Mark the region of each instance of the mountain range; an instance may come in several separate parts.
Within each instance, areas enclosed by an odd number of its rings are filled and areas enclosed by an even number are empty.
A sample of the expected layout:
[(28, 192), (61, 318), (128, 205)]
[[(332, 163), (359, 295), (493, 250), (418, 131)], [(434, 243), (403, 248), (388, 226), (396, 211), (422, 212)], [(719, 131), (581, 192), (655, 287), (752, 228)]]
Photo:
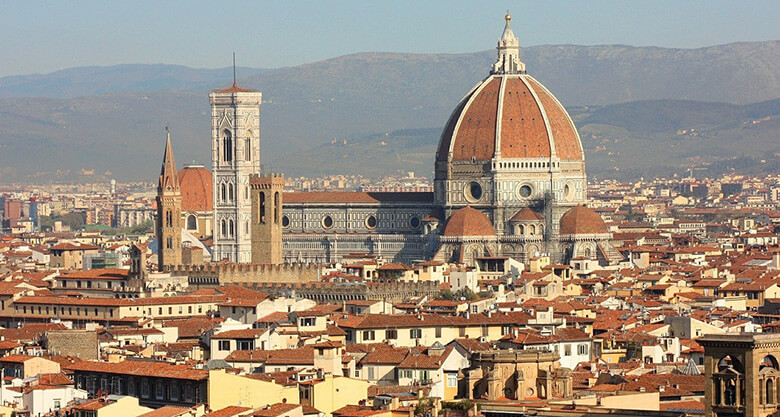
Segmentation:
[[(696, 49), (675, 49), (648, 47), (555, 45), (524, 48), (521, 54), (530, 74), (547, 86), (571, 112), (583, 139), (591, 176), (631, 178), (672, 173), (693, 165), (722, 169), (756, 169), (754, 165), (771, 164), (780, 148), (777, 99), (780, 95), (780, 42), (772, 41), (722, 45)], [(294, 67), (275, 69), (238, 68), (239, 86), (262, 90), (262, 158), (266, 169), (296, 175), (339, 173), (378, 176), (414, 170), (420, 175), (431, 175), (434, 149), (441, 127), (460, 98), (487, 74), (495, 55), (494, 51), (462, 54), (359, 53)], [(208, 90), (231, 84), (232, 68), (209, 70), (167, 65), (124, 65), (109, 67), (74, 68), (46, 75), (0, 77), (0, 182), (23, 181), (82, 180), (85, 172), (94, 178), (153, 179), (159, 167), (166, 125), (170, 125), (179, 164), (192, 161), (208, 164), (210, 156)], [(649, 150), (659, 151), (662, 157), (648, 157)]]

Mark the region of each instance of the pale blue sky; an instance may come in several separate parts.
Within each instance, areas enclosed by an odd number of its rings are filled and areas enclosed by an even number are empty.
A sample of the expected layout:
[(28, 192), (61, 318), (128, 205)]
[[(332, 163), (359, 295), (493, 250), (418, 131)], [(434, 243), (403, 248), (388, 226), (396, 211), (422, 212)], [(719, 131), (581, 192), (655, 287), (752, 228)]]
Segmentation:
[(356, 52), (379, 51), (385, 52), (446, 53), (474, 52), (493, 48), (503, 26), (503, 14), (508, 7), (513, 15), (513, 28), (523, 46), (546, 44), (619, 44), (690, 48), (742, 41), (780, 40), (780, 2), (775, 0), (727, 1), (631, 1), (627, 0), (527, 1), (388, 0), (384, 1), (108, 1), (0, 1), (0, 76), (16, 74), (45, 73), (76, 66), (134, 63), (164, 63), (203, 68), (229, 67), (233, 49), (237, 52), (239, 66), (276, 67), (296, 65)]

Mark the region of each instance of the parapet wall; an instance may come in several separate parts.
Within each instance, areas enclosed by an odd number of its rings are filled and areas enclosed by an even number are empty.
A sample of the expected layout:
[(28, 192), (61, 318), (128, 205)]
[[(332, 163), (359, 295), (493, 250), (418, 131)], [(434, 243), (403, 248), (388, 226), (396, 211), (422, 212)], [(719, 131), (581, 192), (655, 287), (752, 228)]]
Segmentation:
[(319, 264), (281, 264), (277, 265), (263, 264), (234, 264), (181, 265), (166, 268), (166, 272), (170, 272), (173, 276), (187, 276), (190, 285), (201, 286), (214, 286), (228, 284), (275, 283), (303, 283), (319, 281), (322, 269)]

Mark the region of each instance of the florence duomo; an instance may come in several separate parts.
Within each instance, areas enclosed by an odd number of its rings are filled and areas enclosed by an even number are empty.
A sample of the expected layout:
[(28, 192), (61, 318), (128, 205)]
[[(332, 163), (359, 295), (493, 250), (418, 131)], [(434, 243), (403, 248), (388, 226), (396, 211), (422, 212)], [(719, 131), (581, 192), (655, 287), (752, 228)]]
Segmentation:
[(780, 34), (780, 11), (775, 0), (640, 2), (605, 0), (504, 4), (470, 0), (223, 2), (70, 2), (0, 2), (0, 327), (0, 417), (780, 417)]
[[(498, 41), (496, 62), (485, 71), (490, 74), (467, 93), (455, 107), (442, 132), (435, 156), (434, 192), (290, 192), (281, 197), (277, 190), (268, 201), (263, 192), (253, 207), (252, 183), (260, 174), (260, 112), (262, 93), (234, 85), (209, 93), (212, 118), (213, 247), (212, 260), (245, 263), (272, 259), (252, 254), (281, 238), (281, 257), (273, 257), (273, 261), (317, 263), (341, 261), (345, 255), (364, 253), (403, 263), (432, 260), (472, 264), (482, 257), (510, 257), (522, 262), (546, 253), (556, 262), (568, 263), (574, 257), (585, 257), (606, 265), (619, 263), (623, 256), (611, 246), (608, 227), (597, 213), (585, 206), (587, 188), (584, 153), (578, 131), (564, 107), (547, 88), (529, 74), (520, 58), (519, 42), (510, 26), (511, 16), (507, 11), (504, 30)], [(280, 216), (281, 233), (266, 237), (267, 229), (257, 229), (261, 236), (253, 235), (253, 228), (266, 215), (253, 216), (253, 210), (262, 212), (270, 205)], [(201, 188), (202, 177), (190, 176), (198, 185), (181, 184), (182, 189)]]

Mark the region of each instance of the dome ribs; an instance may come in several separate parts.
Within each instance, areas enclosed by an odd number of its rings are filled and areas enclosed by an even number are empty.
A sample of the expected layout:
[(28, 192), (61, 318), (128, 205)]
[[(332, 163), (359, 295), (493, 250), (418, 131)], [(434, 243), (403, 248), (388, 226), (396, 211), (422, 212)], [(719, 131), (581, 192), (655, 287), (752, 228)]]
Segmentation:
[(530, 90), (519, 77), (511, 77), (507, 79), (503, 104), (503, 114), (501, 124), (501, 157), (506, 158), (548, 158), (551, 152), (548, 135), (541, 110)]
[(489, 160), (493, 157), (495, 147), (496, 125), (495, 120), (498, 106), (500, 79), (495, 76), (481, 89), (466, 108), (458, 129), (454, 136), (455, 143), (452, 150), (452, 161)]
[(568, 114), (563, 107), (558, 101), (543, 85), (530, 76), (525, 79), (531, 85), (546, 113), (555, 146), (556, 155), (562, 160), (571, 160), (578, 161), (583, 159), (580, 141), (575, 127)]

